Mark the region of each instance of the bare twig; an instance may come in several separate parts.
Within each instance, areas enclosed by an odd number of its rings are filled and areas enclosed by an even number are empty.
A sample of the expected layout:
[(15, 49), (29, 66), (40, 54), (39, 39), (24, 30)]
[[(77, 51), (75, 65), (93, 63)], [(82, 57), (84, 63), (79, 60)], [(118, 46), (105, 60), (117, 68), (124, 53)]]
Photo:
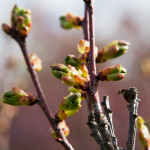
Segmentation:
[(88, 6), (86, 2), (85, 4), (85, 11), (84, 18), (82, 26), (84, 37), (85, 40), (89, 41), (89, 19)]
[(127, 143), (126, 147), (127, 145), (127, 150), (134, 150), (135, 148), (136, 133), (137, 129), (137, 121), (138, 111), (138, 107), (140, 100), (139, 98), (138, 100), (138, 95), (139, 93), (137, 89), (138, 88), (132, 87), (131, 88), (122, 90), (118, 93), (123, 93), (123, 95), (126, 101), (129, 102), (128, 109), (129, 107), (129, 124), (128, 139)]
[(109, 123), (109, 127), (108, 125), (109, 129), (109, 130), (112, 136), (112, 139), (115, 150), (119, 150), (118, 149), (117, 139), (114, 132), (113, 122), (112, 117), (112, 110), (110, 110), (109, 96), (108, 95), (104, 95), (103, 98), (103, 102), (100, 104), (102, 104), (104, 108), (105, 114)]
[(40, 84), (36, 73), (34, 69), (33, 69), (29, 60), (28, 51), (27, 53), (25, 38), (20, 37), (16, 31), (14, 30), (11, 35), (13, 39), (14, 38), (16, 40), (19, 45), (21, 49), (26, 63), (32, 80), (33, 82), (38, 95), (38, 103), (40, 107), (43, 111), (47, 118), (50, 124), (53, 128), (58, 138), (62, 140), (60, 141), (64, 141), (62, 142), (60, 142), (66, 150), (73, 150), (73, 147), (72, 146), (68, 141), (62, 131), (61, 128), (60, 128), (58, 123), (51, 114), (49, 110), (48, 105), (46, 103), (45, 97), (44, 95)]

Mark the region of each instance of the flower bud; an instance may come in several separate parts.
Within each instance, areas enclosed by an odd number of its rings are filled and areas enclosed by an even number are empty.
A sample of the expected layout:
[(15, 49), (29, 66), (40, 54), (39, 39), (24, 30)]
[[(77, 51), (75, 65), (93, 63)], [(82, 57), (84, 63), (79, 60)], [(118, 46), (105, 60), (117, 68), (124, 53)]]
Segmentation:
[(81, 108), (81, 94), (79, 93), (71, 93), (70, 95), (62, 99), (61, 103), (60, 104), (59, 109), (57, 113), (57, 117), (61, 120), (65, 120), (68, 116), (69, 117), (73, 115), (77, 112), (78, 112), (79, 108)]
[(67, 76), (67, 73), (69, 73), (69, 69), (65, 66), (61, 64), (54, 64), (50, 67), (52, 68), (52, 72), (56, 78), (62, 79), (60, 78), (63, 76)]
[(85, 79), (88, 75), (88, 70), (86, 66), (87, 65), (81, 64), (80, 69), (82, 73), (82, 77), (85, 77)]
[(31, 28), (32, 23), (31, 18), (31, 12), (28, 10), (27, 10), (17, 7), (17, 5), (15, 5), (12, 11), (11, 18), (11, 27), (20, 33), (20, 35), (24, 37), (25, 36), (27, 36)]
[(61, 16), (60, 19), (61, 27), (64, 29), (72, 29), (73, 28), (73, 24), (72, 23), (67, 21), (66, 18), (66, 16)]
[(73, 77), (69, 76), (62, 76), (61, 78), (63, 82), (64, 83), (70, 86), (78, 86), (78, 84)]
[(30, 62), (34, 70), (38, 72), (42, 70), (42, 66), (41, 59), (35, 54), (31, 54), (29, 60), (30, 58)]
[(148, 129), (146, 125), (144, 125), (145, 122), (143, 118), (139, 116), (138, 117), (137, 126), (139, 130), (139, 137), (141, 144), (144, 149), (150, 149), (150, 134)]
[(122, 55), (127, 52), (127, 51), (129, 47), (130, 43), (126, 41), (118, 41), (116, 40), (114, 41), (109, 44), (103, 49), (98, 51), (98, 55), (96, 59), (97, 62), (103, 62), (109, 59), (112, 59)]
[(66, 16), (64, 16), (60, 17), (60, 19), (61, 27), (65, 29), (70, 29), (75, 28), (80, 29), (81, 27), (81, 23), (82, 25), (83, 18), (80, 17), (70, 13), (67, 13)]
[[(64, 120), (61, 122), (59, 122), (59, 125), (63, 132), (66, 138), (68, 136), (70, 132), (69, 128), (66, 124)], [(52, 129), (50, 131), (52, 136), (55, 138), (57, 138), (56, 135), (55, 131)]]
[(76, 56), (72, 55), (67, 55), (64, 60), (66, 64), (66, 65), (70, 65), (75, 67), (76, 69), (80, 67), (81, 63)]
[(120, 65), (114, 65), (116, 66), (111, 66), (103, 69), (99, 71), (98, 76), (97, 74), (97, 79), (101, 80), (102, 81), (117, 81), (123, 79), (126, 74), (126, 69), (124, 68)]
[(35, 104), (36, 102), (36, 97), (31, 95), (30, 93), (26, 93), (26, 92), (16, 87), (14, 87), (13, 86), (12, 91), (5, 92), (3, 95), (3, 101), (4, 103), (16, 106), (21, 105), (30, 105), (28, 106)]
[(80, 54), (84, 54), (85, 52), (89, 52), (89, 48), (90, 46), (89, 41), (87, 41), (83, 39), (82, 40), (81, 39), (77, 45), (78, 51)]
[(11, 28), (12, 27), (10, 27), (6, 24), (2, 24), (2, 29), (6, 34), (10, 35), (12, 31)]

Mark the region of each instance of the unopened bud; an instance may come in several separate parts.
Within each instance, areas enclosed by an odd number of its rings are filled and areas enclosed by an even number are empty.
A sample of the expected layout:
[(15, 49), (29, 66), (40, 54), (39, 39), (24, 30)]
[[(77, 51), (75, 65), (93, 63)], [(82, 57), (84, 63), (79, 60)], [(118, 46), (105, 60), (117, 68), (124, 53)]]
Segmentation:
[(21, 105), (30, 105), (28, 106), (35, 104), (36, 102), (36, 97), (31, 95), (30, 93), (26, 93), (26, 92), (16, 87), (14, 87), (13, 86), (12, 91), (5, 92), (3, 95), (3, 101), (4, 103), (16, 106)]
[(60, 17), (60, 19), (61, 27), (65, 29), (70, 29), (75, 28), (80, 29), (81, 27), (81, 23), (82, 25), (83, 18), (80, 17), (70, 13), (67, 13), (66, 16), (64, 16)]
[(28, 10), (27, 10), (17, 7), (17, 5), (15, 5), (12, 11), (11, 18), (11, 27), (17, 31), (18, 31), (19, 34), (24, 37), (25, 36), (27, 36), (31, 28), (32, 23), (31, 18), (31, 12)]
[(9, 35), (10, 35), (12, 31), (11, 28), (12, 27), (10, 27), (6, 24), (2, 24), (2, 28), (5, 33)]
[(66, 116), (69, 117), (73, 115), (77, 112), (78, 112), (79, 108), (81, 108), (81, 94), (79, 93), (71, 93), (70, 95), (62, 99), (62, 100), (59, 107), (59, 111), (57, 113), (57, 117), (61, 120), (67, 119), (66, 118)]
[(78, 46), (77, 44), (78, 51), (80, 54), (84, 54), (85, 52), (89, 52), (89, 48), (90, 44), (89, 46), (89, 41), (87, 41), (83, 39), (79, 41)]
[(42, 63), (40, 58), (35, 54), (31, 54), (30, 57), (30, 62), (34, 70), (38, 72), (42, 70)]
[(69, 74), (69, 70), (65, 65), (61, 64), (54, 64), (51, 66), (52, 72), (56, 78), (62, 79), (61, 78), (62, 76), (66, 76), (67, 74), (68, 72)]
[(70, 86), (78, 86), (78, 84), (73, 77), (69, 76), (62, 76), (61, 78), (63, 82), (64, 83)]
[(114, 41), (109, 44), (103, 49), (98, 51), (98, 55), (96, 59), (97, 62), (103, 62), (109, 59), (112, 59), (122, 55), (127, 52), (127, 51), (129, 47), (130, 43), (126, 41), (118, 41), (116, 40)]
[[(64, 120), (61, 122), (59, 122), (59, 126), (62, 130), (66, 138), (68, 136), (70, 132), (69, 128), (66, 124)], [(55, 131), (52, 129), (50, 129), (51, 135), (55, 138), (57, 138)]]
[(64, 60), (66, 64), (66, 65), (70, 65), (75, 67), (76, 69), (80, 67), (81, 63), (77, 57), (73, 55), (67, 55)]
[(80, 69), (82, 72), (82, 77), (85, 77), (85, 79), (88, 75), (88, 70), (86, 66), (87, 65), (82, 64), (80, 67)]
[(102, 81), (117, 81), (123, 79), (126, 74), (126, 69), (124, 68), (120, 65), (114, 65), (116, 66), (111, 66), (103, 69), (99, 71), (98, 76), (97, 74), (97, 79), (101, 80)]

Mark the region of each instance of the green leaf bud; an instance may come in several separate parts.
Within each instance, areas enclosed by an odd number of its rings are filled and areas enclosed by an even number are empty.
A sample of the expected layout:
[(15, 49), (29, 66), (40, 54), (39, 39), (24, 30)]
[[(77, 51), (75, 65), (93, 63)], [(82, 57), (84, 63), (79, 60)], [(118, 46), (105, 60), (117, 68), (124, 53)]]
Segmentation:
[(20, 33), (21, 36), (27, 36), (31, 28), (32, 24), (31, 18), (31, 14), (30, 10), (27, 10), (17, 7), (17, 5), (15, 5), (12, 11), (11, 18), (11, 27)]
[(16, 106), (21, 105), (30, 105), (28, 106), (35, 104), (36, 102), (36, 97), (31, 95), (30, 93), (27, 93), (20, 89), (16, 87), (14, 87), (13, 86), (12, 91), (5, 92), (3, 95), (3, 101), (4, 103)]
[(66, 18), (66, 16), (61, 16), (60, 19), (61, 27), (64, 29), (72, 29), (74, 27), (72, 23), (67, 21)]
[(70, 65), (75, 67), (77, 69), (80, 67), (81, 63), (77, 57), (73, 55), (67, 55), (64, 59), (64, 60), (66, 64), (66, 65)]
[(96, 62), (103, 62), (109, 59), (112, 59), (122, 55), (126, 53), (129, 47), (130, 43), (126, 41), (120, 41), (114, 40), (116, 41), (113, 41), (109, 44), (103, 49), (98, 51), (98, 55), (96, 59)]
[(98, 79), (102, 81), (117, 81), (123, 79), (126, 74), (126, 69), (124, 68), (120, 65), (114, 65), (116, 66), (111, 66), (103, 69), (99, 71), (99, 72), (97, 76)]
[(60, 19), (60, 23), (62, 28), (67, 29), (72, 29), (73, 28), (80, 29), (82, 24), (83, 18), (75, 15), (68, 12), (66, 15), (67, 16), (61, 16)]
[(79, 93), (71, 93), (70, 95), (64, 98), (63, 99), (60, 104), (58, 113), (57, 118), (58, 116), (60, 120), (66, 119), (66, 118), (71, 116), (75, 114), (77, 111), (78, 113), (79, 108), (81, 108), (81, 94)]
[(53, 72), (54, 70), (59, 71), (66, 73), (69, 73), (70, 71), (69, 70), (65, 65), (61, 64), (53, 64), (51, 67)]

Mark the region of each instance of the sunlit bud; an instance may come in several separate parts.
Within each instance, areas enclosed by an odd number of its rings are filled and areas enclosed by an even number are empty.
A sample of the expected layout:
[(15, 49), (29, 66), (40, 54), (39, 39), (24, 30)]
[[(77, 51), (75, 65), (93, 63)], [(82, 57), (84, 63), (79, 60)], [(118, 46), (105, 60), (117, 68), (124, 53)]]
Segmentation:
[(79, 75), (75, 75), (74, 78), (76, 83), (83, 84), (85, 83), (85, 78), (84, 78)]
[(31, 28), (32, 23), (31, 18), (31, 12), (28, 10), (27, 10), (17, 7), (17, 5), (15, 5), (12, 11), (11, 18), (11, 27), (20, 33), (21, 36), (27, 36)]
[(70, 86), (78, 86), (78, 84), (73, 77), (69, 76), (62, 76), (61, 78), (63, 82), (64, 83)]
[(42, 63), (40, 58), (35, 54), (31, 54), (29, 60), (30, 58), (30, 62), (35, 71), (39, 72), (40, 71), (42, 70)]
[(60, 17), (60, 19), (61, 27), (65, 29), (70, 29), (75, 28), (80, 29), (82, 24), (83, 18), (70, 13), (67, 13), (66, 16), (64, 16)]
[(66, 65), (70, 65), (76, 67), (74, 68), (79, 68), (81, 64), (81, 63), (76, 56), (72, 55), (67, 55), (64, 60), (66, 64)]
[(98, 55), (96, 59), (97, 62), (103, 62), (109, 59), (115, 58), (122, 55), (127, 52), (127, 51), (129, 47), (130, 43), (126, 41), (120, 41), (114, 40), (116, 41), (113, 41), (109, 44), (103, 49), (98, 51)]
[[(60, 104), (59, 109), (60, 110), (64, 111), (62, 113), (65, 113), (65, 115), (63, 114), (64, 117), (66, 115), (68, 117), (69, 117), (73, 115), (77, 112), (78, 112), (79, 108), (81, 108), (81, 94), (79, 93), (71, 93), (71, 94), (63, 99)], [(60, 120), (63, 118), (59, 118)]]
[(90, 44), (89, 46), (89, 41), (87, 41), (83, 39), (82, 40), (81, 39), (77, 45), (78, 51), (78, 52), (82, 54), (86, 53), (84, 52), (89, 52), (89, 48)]
[(67, 117), (67, 115), (64, 110), (58, 110), (56, 114), (56, 118), (58, 118), (60, 120), (65, 120)]
[(3, 95), (3, 101), (4, 103), (16, 106), (21, 105), (30, 105), (28, 106), (35, 104), (36, 102), (36, 97), (31, 95), (30, 93), (27, 93), (20, 89), (16, 87), (14, 87), (13, 86), (12, 91), (5, 92)]
[(11, 27), (10, 27), (6, 24), (2, 24), (2, 29), (5, 33), (9, 35), (10, 33), (11, 35), (12, 29), (11, 31)]
[(103, 69), (99, 71), (98, 76), (97, 74), (97, 79), (101, 80), (102, 81), (117, 81), (123, 79), (126, 74), (126, 69), (124, 68), (120, 65), (114, 65), (116, 66), (111, 66)]
[(69, 22), (66, 20), (66, 16), (61, 16), (60, 19), (61, 27), (64, 29), (72, 29), (74, 27), (72, 23), (73, 22)]
[[(69, 128), (66, 124), (64, 120), (60, 122), (59, 121), (59, 126), (62, 130), (66, 138), (68, 136), (70, 132)], [(55, 138), (57, 138), (55, 131), (52, 129), (50, 129), (51, 135)]]
[(144, 125), (145, 122), (143, 118), (139, 116), (138, 119), (137, 126), (139, 130), (139, 137), (141, 144), (144, 149), (150, 149), (150, 134), (148, 129), (146, 125)]
[(82, 72), (82, 76), (86, 78), (88, 74), (88, 70), (86, 66), (87, 65), (82, 64), (80, 67), (80, 69)]
[(52, 70), (61, 71), (65, 73), (69, 73), (70, 71), (69, 70), (65, 65), (61, 64), (54, 64), (51, 66)]

